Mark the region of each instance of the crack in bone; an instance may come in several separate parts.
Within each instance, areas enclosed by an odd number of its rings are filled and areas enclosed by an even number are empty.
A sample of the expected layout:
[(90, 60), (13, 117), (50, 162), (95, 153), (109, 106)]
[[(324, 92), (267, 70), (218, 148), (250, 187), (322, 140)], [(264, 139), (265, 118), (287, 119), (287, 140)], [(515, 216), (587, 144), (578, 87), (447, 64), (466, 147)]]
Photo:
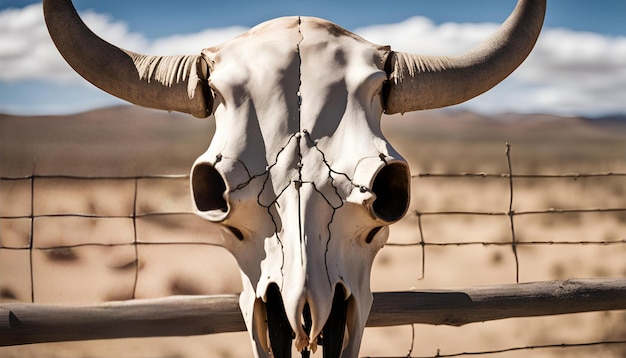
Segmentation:
[[(301, 145), (302, 129), (302, 118), (301, 114), (303, 98), (302, 97), (302, 59), (300, 49), (300, 44), (304, 41), (304, 37), (301, 28), (302, 21), (300, 16), (298, 16), (298, 32), (300, 36), (300, 41), (296, 44), (298, 59), (298, 89), (297, 93), (298, 109), (298, 127), (299, 131), (296, 135), (297, 141), (297, 151), (298, 161), (297, 165), (298, 169), (298, 180), (294, 183), (297, 191), (298, 205), (298, 211), (299, 239), (301, 247), (302, 247), (304, 240), (304, 232), (302, 218), (302, 213), (301, 190), (302, 182), (303, 158)], [(304, 255), (300, 254), (301, 261), (301, 265), (304, 265)], [(304, 131), (304, 132), (306, 136), (306, 131)]]
[(298, 90), (296, 94), (298, 102), (298, 130), (301, 131), (301, 115), (302, 95), (301, 91), (302, 85), (302, 59), (300, 50), (300, 46), (304, 39), (303, 32), (302, 34), (301, 27), (302, 21), (300, 16), (298, 16), (298, 32), (300, 36), (300, 41), (296, 45), (296, 49), (298, 57)]
[[(319, 152), (322, 157), (322, 162), (325, 164), (331, 174), (332, 173), (344, 176), (351, 183), (352, 183), (352, 179), (350, 178), (348, 174), (340, 172), (333, 170), (331, 165), (330, 164), (326, 159), (325, 153), (318, 147), (317, 142), (312, 139), (310, 135), (310, 133), (306, 132), (306, 137), (308, 142)], [(331, 179), (334, 180), (334, 177), (333, 179), (331, 175)]]
[[(302, 206), (301, 189), (303, 182), (303, 175), (302, 171), (303, 165), (303, 158), (301, 144), (302, 135), (299, 132), (296, 136), (297, 140), (297, 151), (298, 161), (297, 165), (298, 169), (298, 180), (294, 182), (297, 191), (298, 203), (298, 214), (299, 236), (300, 246), (302, 247), (304, 240), (304, 231), (302, 219)], [(300, 254), (301, 261), (301, 265), (304, 265), (304, 255)], [(303, 132), (306, 134), (306, 131)]]
[(238, 184), (233, 188), (228, 189), (228, 193), (232, 193), (236, 191), (241, 190), (248, 186), (253, 180), (266, 174), (267, 172), (255, 175), (252, 175), (246, 165), (242, 160), (236, 158), (232, 158), (225, 156), (221, 154), (216, 155), (216, 159), (213, 165), (214, 167), (220, 162), (225, 159), (241, 164), (247, 175), (247, 180), (243, 182)]

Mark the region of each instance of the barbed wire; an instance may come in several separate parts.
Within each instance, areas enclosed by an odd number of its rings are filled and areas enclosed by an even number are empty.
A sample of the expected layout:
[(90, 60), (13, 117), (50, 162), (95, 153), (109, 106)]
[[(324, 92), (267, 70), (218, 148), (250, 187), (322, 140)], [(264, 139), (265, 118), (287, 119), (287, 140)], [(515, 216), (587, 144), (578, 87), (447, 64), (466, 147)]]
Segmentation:
[[(33, 261), (33, 251), (64, 250), (85, 247), (118, 247), (131, 246), (135, 248), (135, 274), (132, 293), (132, 299), (136, 298), (136, 291), (139, 278), (139, 267), (137, 263), (139, 259), (138, 245), (149, 245), (153, 246), (168, 245), (197, 245), (220, 246), (216, 244), (204, 242), (153, 242), (138, 240), (136, 219), (152, 217), (175, 216), (196, 216), (193, 212), (176, 211), (166, 212), (151, 212), (137, 213), (138, 193), (138, 182), (142, 180), (165, 179), (189, 179), (189, 174), (175, 174), (128, 176), (88, 176), (66, 175), (51, 175), (33, 174), (24, 176), (0, 176), (0, 181), (28, 181), (30, 185), (30, 208), (28, 215), (0, 215), (0, 220), (11, 220), (30, 219), (30, 228), (27, 246), (18, 247), (12, 246), (6, 246), (0, 239), (0, 250), (29, 250), (30, 286), (31, 302), (35, 304), (35, 294)], [(51, 180), (49, 179), (72, 181), (88, 181), (109, 180), (134, 181), (132, 213), (127, 215), (108, 215), (84, 213), (67, 213), (35, 214), (35, 183), (39, 180)], [(133, 234), (133, 241), (129, 243), (112, 243), (92, 242), (69, 245), (57, 245), (46, 247), (35, 247), (35, 229), (34, 225), (35, 219), (44, 218), (63, 218), (65, 217), (92, 219), (125, 219), (132, 220)]]
[[(28, 250), (31, 287), (31, 302), (35, 303), (35, 292), (33, 262), (33, 251), (64, 250), (85, 247), (135, 247), (134, 276), (132, 298), (135, 299), (139, 274), (139, 246), (199, 245), (210, 246), (221, 246), (215, 243), (196, 241), (157, 242), (140, 239), (137, 230), (137, 220), (155, 217), (180, 216), (196, 216), (192, 211), (160, 211), (138, 212), (138, 182), (146, 180), (189, 180), (189, 174), (142, 175), (136, 176), (93, 176), (32, 174), (21, 176), (0, 176), (0, 183), (4, 181), (26, 181), (29, 185), (30, 197), (29, 210), (27, 214), (12, 215), (2, 212), (0, 220), (30, 220), (30, 225), (27, 243), (23, 245), (7, 245), (0, 239), (0, 250)], [(511, 146), (506, 143), (506, 154), (507, 170), (503, 173), (472, 172), (458, 173), (419, 173), (412, 176), (413, 180), (434, 180), (448, 178), (459, 178), (468, 180), (490, 178), (498, 180), (506, 180), (508, 185), (507, 211), (457, 211), (451, 210), (435, 211), (415, 210), (409, 215), (417, 219), (417, 238), (415, 242), (403, 243), (389, 242), (386, 246), (397, 247), (421, 247), (421, 280), (426, 275), (426, 247), (473, 246), (487, 246), (510, 247), (515, 259), (515, 280), (519, 283), (520, 265), (517, 250), (518, 246), (540, 246), (563, 245), (599, 246), (626, 245), (626, 238), (595, 240), (521, 240), (517, 237), (515, 217), (538, 215), (548, 215), (626, 213), (626, 207), (584, 208), (550, 208), (542, 210), (514, 210), (515, 195), (515, 179), (544, 180), (580, 180), (592, 178), (619, 178), (626, 177), (626, 173), (608, 171), (591, 173), (539, 174), (514, 174), (511, 157)], [(84, 181), (113, 180), (118, 181), (133, 181), (132, 213), (119, 215), (107, 215), (84, 212), (56, 213), (35, 213), (35, 183), (41, 180)], [(35, 220), (42, 218), (63, 218), (65, 217), (92, 219), (123, 219), (132, 221), (133, 238), (131, 242), (120, 243), (90, 242), (67, 245), (35, 246)], [(505, 241), (472, 240), (443, 242), (425, 239), (423, 218), (436, 216), (478, 216), (501, 217), (506, 219), (509, 227), (509, 240)], [(427, 357), (451, 357), (502, 353), (525, 350), (556, 348), (576, 348), (601, 345), (624, 345), (626, 341), (598, 341), (586, 343), (577, 343), (537, 345), (471, 352), (441, 354), (438, 350), (436, 355)], [(412, 337), (411, 346), (406, 357), (412, 357), (413, 348), (415, 341), (415, 329), (412, 324)]]
[(571, 179), (575, 180), (580, 179), (600, 177), (626, 177), (626, 173), (617, 173), (608, 171), (610, 172), (586, 173), (576, 173), (554, 174), (513, 174), (503, 173), (499, 174), (480, 172), (474, 173), (470, 172), (462, 173), (420, 173), (412, 175), (412, 179), (421, 178), (491, 178), (506, 179), (510, 178), (517, 179)]

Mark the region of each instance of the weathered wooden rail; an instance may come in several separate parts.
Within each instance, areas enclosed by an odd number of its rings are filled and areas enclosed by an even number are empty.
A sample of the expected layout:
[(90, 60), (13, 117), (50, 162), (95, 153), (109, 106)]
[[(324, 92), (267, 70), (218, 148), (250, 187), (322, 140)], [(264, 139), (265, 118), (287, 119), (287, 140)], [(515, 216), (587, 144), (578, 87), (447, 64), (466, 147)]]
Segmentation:
[[(238, 305), (238, 295), (221, 295), (217, 296), (178, 296), (166, 298), (113, 302), (89, 306), (71, 306), (18, 303), (0, 303), (0, 346), (5, 346), (49, 342), (139, 337), (204, 335), (213, 333), (243, 331), (245, 327)], [(518, 317), (527, 317), (626, 309), (626, 278), (613, 279), (579, 279), (469, 288), (456, 290), (432, 290), (374, 293), (374, 302), (367, 326), (376, 327), (409, 324), (424, 324), (460, 326), (470, 323)]]

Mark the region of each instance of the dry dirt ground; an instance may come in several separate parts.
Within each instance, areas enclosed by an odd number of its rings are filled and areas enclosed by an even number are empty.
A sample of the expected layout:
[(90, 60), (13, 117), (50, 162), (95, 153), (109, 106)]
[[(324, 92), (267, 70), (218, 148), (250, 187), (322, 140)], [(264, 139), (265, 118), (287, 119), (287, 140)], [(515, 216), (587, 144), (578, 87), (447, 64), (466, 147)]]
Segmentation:
[[(423, 239), (429, 246), (386, 246), (377, 256), (371, 279), (373, 291), (393, 291), (497, 285), (524, 282), (573, 278), (626, 277), (626, 211), (531, 214), (514, 216), (518, 267), (510, 243), (513, 237), (507, 215), (428, 215), (440, 211), (507, 213), (511, 201), (508, 179), (475, 177), (445, 178), (417, 175), (427, 173), (509, 173), (505, 143), (511, 143), (511, 168), (514, 174), (626, 173), (626, 122), (543, 116), (506, 115), (487, 117), (465, 112), (433, 111), (384, 119), (385, 134), (408, 160), (414, 173), (411, 208), (406, 218), (392, 226), (389, 243), (417, 244)], [(74, 304), (189, 294), (236, 293), (241, 289), (235, 261), (219, 245), (219, 237), (215, 226), (190, 215), (148, 216), (137, 219), (134, 227), (131, 219), (59, 217), (49, 215), (78, 213), (99, 216), (128, 216), (132, 214), (191, 211), (187, 179), (138, 179), (135, 204), (135, 181), (114, 179), (83, 180), (43, 179), (35, 180), (33, 207), (36, 218), (33, 225), (32, 284), (29, 245), (30, 219), (0, 219), (0, 302), (28, 302)], [(213, 122), (130, 107), (117, 107), (66, 117), (22, 117), (0, 116), (0, 168), (2, 176), (51, 175), (121, 176), (187, 173), (194, 159), (209, 145)], [(361, 356), (431, 356), (552, 344), (626, 340), (626, 314), (621, 311), (495, 321), (455, 327), (421, 325), (366, 329)], [(0, 348), (0, 357), (247, 357), (252, 356), (246, 332), (186, 338), (159, 338), (46, 344)], [(626, 208), (626, 176), (601, 176), (588, 178), (514, 179), (513, 211), (517, 212), (569, 209)], [(488, 357), (626, 357), (626, 344), (508, 351)], [(0, 216), (29, 216), (31, 211), (30, 180), (0, 181)], [(136, 237), (143, 244), (132, 245)]]

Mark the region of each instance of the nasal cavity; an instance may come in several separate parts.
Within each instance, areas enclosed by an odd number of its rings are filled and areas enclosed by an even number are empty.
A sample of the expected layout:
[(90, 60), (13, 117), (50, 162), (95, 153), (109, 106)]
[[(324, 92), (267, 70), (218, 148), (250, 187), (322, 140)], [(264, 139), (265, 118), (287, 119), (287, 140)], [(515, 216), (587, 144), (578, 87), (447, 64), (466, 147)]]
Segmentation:
[(408, 210), (410, 199), (410, 172), (405, 163), (397, 162), (386, 165), (377, 173), (372, 186), (372, 190), (376, 196), (376, 200), (373, 202), (372, 207), (374, 214), (379, 218), (387, 222), (393, 222), (402, 218)]
[(224, 194), (226, 190), (226, 184), (221, 174), (211, 164), (200, 163), (195, 166), (192, 172), (191, 179), (192, 191), (196, 207), (201, 211), (213, 211), (218, 210), (222, 212), (228, 212), (228, 207)]

